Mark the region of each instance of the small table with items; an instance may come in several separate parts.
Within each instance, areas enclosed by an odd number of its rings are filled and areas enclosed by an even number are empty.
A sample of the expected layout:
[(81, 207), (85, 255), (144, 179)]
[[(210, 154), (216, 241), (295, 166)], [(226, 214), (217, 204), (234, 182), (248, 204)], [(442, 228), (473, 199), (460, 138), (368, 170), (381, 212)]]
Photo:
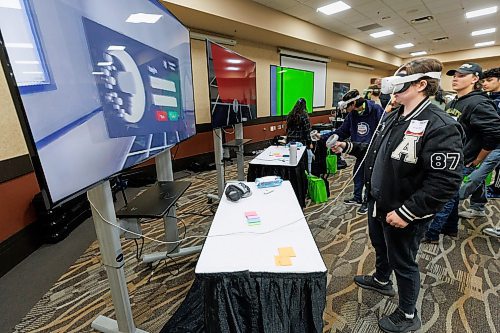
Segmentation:
[(279, 176), (284, 180), (289, 180), (292, 186), (301, 207), (305, 207), (305, 202), (307, 191), (307, 177), (305, 173), (307, 169), (307, 157), (306, 148), (303, 146), (297, 149), (297, 163), (290, 165), (289, 148), (284, 146), (270, 146), (252, 160), (250, 161), (247, 173), (247, 181), (252, 182), (257, 178), (267, 176)]
[(285, 181), (279, 186), (259, 190), (254, 183), (247, 183), (253, 194), (236, 202), (229, 201), (225, 196), (222, 198), (202, 250), (195, 271), (196, 277), (192, 287), (181, 306), (161, 332), (237, 332), (322, 332), (323, 324), (322, 317), (326, 301), (326, 268), (302, 211), (296, 199), (290, 181)]

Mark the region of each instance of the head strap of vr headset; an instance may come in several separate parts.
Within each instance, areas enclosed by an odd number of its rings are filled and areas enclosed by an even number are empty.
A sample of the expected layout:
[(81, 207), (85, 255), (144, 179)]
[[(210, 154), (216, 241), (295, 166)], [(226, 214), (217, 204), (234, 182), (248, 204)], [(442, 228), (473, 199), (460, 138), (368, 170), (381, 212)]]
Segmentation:
[(428, 77), (436, 79), (441, 80), (441, 72), (427, 72), (425, 73), (417, 73), (409, 75), (403, 76), (398, 76), (396, 73), (396, 78), (394, 79), (394, 83), (397, 84), (402, 84), (416, 81), (423, 77)]
[(357, 96), (352, 98), (346, 101), (339, 101), (338, 106), (338, 108), (342, 110), (346, 109), (349, 104), (363, 97), (360, 95)]

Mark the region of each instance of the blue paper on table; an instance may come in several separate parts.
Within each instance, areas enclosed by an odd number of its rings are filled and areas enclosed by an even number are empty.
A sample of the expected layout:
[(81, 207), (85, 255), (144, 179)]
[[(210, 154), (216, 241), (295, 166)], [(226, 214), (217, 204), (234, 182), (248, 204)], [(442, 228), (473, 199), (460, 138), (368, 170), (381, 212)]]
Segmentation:
[(283, 181), (280, 176), (266, 176), (264, 177), (256, 178), (255, 181), (257, 188), (264, 188), (280, 186)]

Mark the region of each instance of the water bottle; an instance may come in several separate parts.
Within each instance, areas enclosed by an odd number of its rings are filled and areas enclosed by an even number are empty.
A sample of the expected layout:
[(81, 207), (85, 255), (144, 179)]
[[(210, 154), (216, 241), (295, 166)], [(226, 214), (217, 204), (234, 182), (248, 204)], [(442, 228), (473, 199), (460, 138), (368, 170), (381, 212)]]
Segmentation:
[(289, 152), (289, 161), (290, 165), (296, 165), (297, 163), (297, 146), (295, 142), (291, 142), (293, 143), (290, 143)]

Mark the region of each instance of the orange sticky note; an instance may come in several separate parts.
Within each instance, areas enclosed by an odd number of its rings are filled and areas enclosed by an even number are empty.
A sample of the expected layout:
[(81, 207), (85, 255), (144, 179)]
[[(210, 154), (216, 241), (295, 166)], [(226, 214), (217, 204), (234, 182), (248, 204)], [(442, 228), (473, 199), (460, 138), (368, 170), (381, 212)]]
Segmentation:
[(289, 257), (275, 256), (275, 262), (276, 266), (291, 266), (292, 264), (292, 262), (290, 258)]
[(278, 248), (279, 256), (286, 257), (296, 257), (296, 255), (294, 251), (293, 247), (281, 247), (283, 248)]

